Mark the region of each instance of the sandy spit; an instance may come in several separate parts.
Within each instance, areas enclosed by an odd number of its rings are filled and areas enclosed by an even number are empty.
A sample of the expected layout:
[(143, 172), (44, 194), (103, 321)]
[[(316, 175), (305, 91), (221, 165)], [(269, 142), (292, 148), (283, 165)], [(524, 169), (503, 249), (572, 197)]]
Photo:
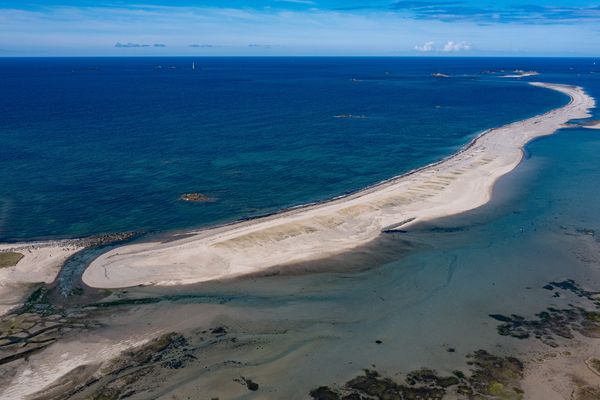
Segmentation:
[(299, 208), (266, 217), (205, 230), (189, 232), (186, 237), (164, 243), (151, 242), (122, 246), (106, 253), (94, 260), (84, 273), (83, 280), (89, 286), (100, 288), (118, 288), (139, 285), (168, 285), (185, 284), (237, 276), (263, 270), (274, 266), (337, 254), (375, 239), (382, 231), (459, 213), (478, 207), (489, 201), (494, 183), (498, 178), (514, 169), (523, 157), (523, 146), (532, 139), (553, 133), (569, 120), (590, 117), (588, 111), (595, 106), (595, 101), (579, 87), (537, 82), (532, 85), (561, 92), (572, 99), (567, 105), (537, 116), (487, 131), (458, 153), (439, 162), (344, 197), (318, 204)]

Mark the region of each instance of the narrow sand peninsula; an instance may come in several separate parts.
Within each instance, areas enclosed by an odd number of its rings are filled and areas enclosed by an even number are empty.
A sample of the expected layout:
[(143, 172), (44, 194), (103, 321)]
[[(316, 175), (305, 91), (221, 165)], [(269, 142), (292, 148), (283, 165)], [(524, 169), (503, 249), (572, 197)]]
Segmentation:
[(485, 132), (460, 152), (440, 162), (374, 186), (351, 195), (316, 205), (304, 207), (263, 218), (195, 232), (190, 236), (165, 243), (153, 242), (124, 246), (106, 253), (91, 263), (83, 276), (83, 281), (89, 286), (101, 288), (117, 288), (143, 284), (164, 285), (185, 284), (229, 277), (260, 271), (274, 266), (336, 254), (370, 241), (386, 230), (463, 212), (485, 204), (490, 198), (493, 185), (496, 180), (516, 167), (522, 158), (524, 145), (534, 138), (551, 134), (569, 120), (589, 117), (588, 110), (595, 106), (595, 100), (578, 87), (557, 84), (533, 83), (533, 85), (561, 92), (571, 97), (570, 104), (544, 114)]

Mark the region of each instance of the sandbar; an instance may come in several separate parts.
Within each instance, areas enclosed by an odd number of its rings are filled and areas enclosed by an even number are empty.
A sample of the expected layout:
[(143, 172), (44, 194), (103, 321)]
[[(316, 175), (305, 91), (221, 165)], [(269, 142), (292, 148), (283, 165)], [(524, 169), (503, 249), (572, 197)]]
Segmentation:
[(568, 85), (532, 82), (535, 86), (560, 92), (572, 98), (568, 104), (540, 115), (486, 131), (454, 155), (435, 163), (352, 194), (314, 205), (300, 207), (269, 216), (209, 229), (187, 232), (185, 237), (166, 242), (149, 242), (126, 245), (114, 249), (93, 260), (82, 276), (84, 284), (98, 288), (119, 288), (140, 285), (169, 285), (186, 284), (233, 277), (265, 270), (272, 267), (301, 261), (318, 259), (340, 253), (373, 240), (386, 229), (411, 226), (418, 223), (464, 212), (480, 206), (489, 201), (495, 181), (515, 168), (523, 157), (523, 146), (534, 138), (552, 134), (570, 120), (590, 117), (589, 110), (595, 106), (595, 100), (584, 92), (582, 88)]

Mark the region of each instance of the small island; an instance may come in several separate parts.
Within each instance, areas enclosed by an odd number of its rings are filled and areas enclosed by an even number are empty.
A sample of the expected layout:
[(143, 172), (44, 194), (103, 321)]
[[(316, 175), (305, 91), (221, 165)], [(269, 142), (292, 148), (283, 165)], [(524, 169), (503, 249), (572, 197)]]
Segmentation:
[(184, 201), (191, 202), (209, 202), (214, 200), (214, 199), (204, 194), (200, 193), (186, 193), (181, 195), (179, 199)]

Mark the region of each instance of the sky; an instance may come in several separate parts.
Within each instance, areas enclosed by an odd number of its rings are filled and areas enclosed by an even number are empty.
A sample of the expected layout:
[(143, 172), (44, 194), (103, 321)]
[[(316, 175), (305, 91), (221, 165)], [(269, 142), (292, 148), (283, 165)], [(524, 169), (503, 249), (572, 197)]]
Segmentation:
[(344, 0), (157, 0), (0, 0), (0, 57), (29, 56), (150, 56), (195, 55), (199, 56), (246, 55), (262, 56), (301, 55), (332, 56), (339, 55), (376, 56), (600, 56), (600, 0)]

